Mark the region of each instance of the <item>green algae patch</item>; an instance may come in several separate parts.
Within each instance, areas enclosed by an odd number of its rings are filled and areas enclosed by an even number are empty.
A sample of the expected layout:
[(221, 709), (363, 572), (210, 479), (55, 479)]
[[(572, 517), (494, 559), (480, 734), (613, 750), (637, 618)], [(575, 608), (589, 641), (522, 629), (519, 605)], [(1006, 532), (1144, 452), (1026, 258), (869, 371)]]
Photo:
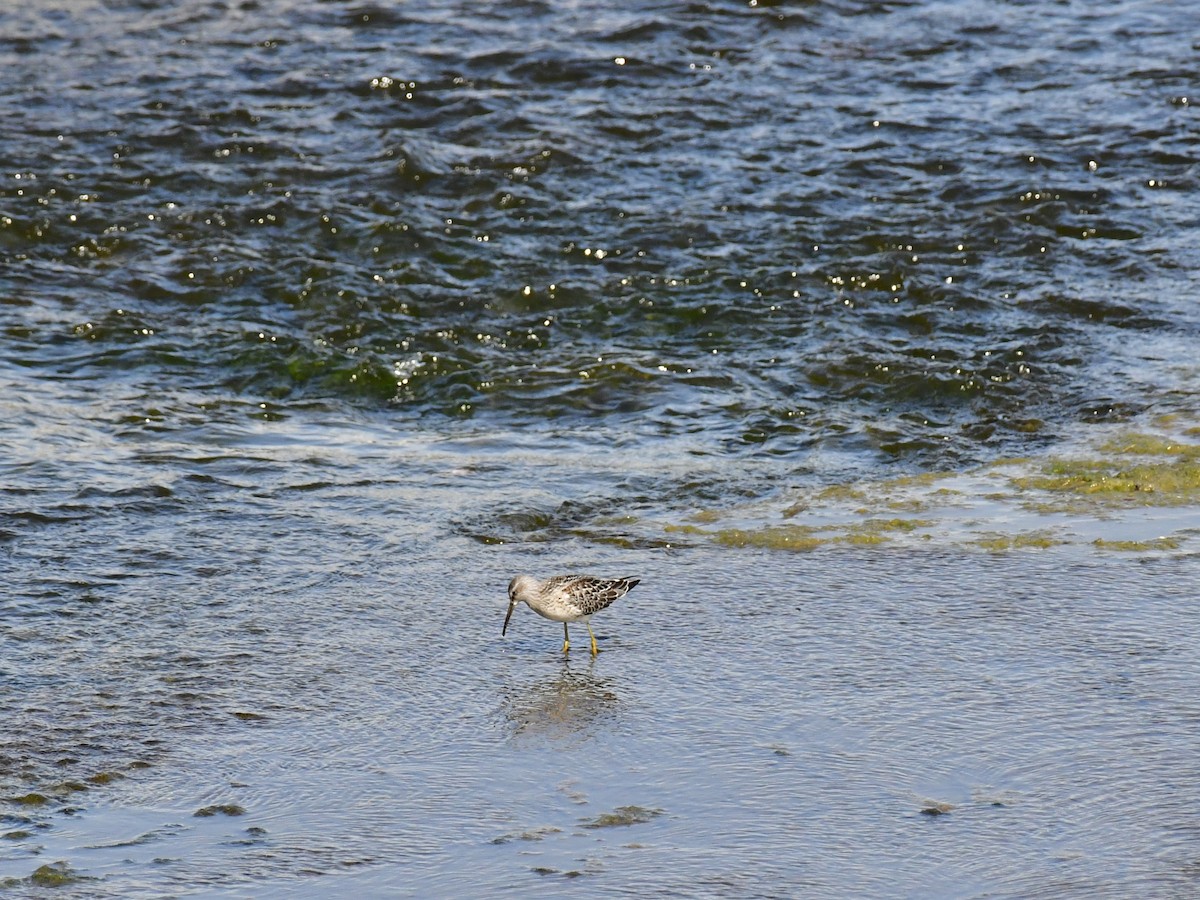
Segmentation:
[(858, 486), (844, 484), (842, 485), (834, 485), (821, 489), (816, 495), (815, 500), (826, 502), (861, 502), (867, 499), (867, 495)]
[(858, 532), (876, 534), (892, 531), (910, 533), (919, 528), (928, 527), (934, 523), (928, 520), (897, 518), (890, 519), (870, 519), (852, 526), (853, 530)]
[(620, 514), (616, 515), (600, 516), (593, 521), (595, 525), (604, 527), (623, 526), (633, 526), (637, 524), (639, 520), (637, 516), (630, 514)]
[(1167, 536), (1148, 541), (1116, 540), (1096, 539), (1092, 543), (1096, 548), (1125, 552), (1145, 552), (1177, 550), (1182, 545), (1182, 541), (1178, 538)]
[(667, 525), (663, 527), (665, 531), (671, 533), (695, 534), (700, 535), (709, 535), (711, 532), (694, 525), (686, 525)]
[(60, 861), (42, 866), (35, 870), (27, 879), (30, 884), (40, 887), (61, 887), (89, 879), (79, 875), (65, 862)]
[(920, 809), (920, 813), (927, 816), (936, 817), (946, 815), (952, 812), (955, 808), (952, 804), (944, 802), (930, 801)]
[[(840, 547), (889, 552), (918, 543), (951, 545), (965, 551), (982, 549), (991, 552), (1045, 549), (1065, 545), (1099, 551), (1178, 552), (1189, 543), (1187, 523), (1176, 510), (1200, 507), (1200, 446), (1176, 418), (1166, 434), (1110, 429), (1075, 455), (1005, 458), (961, 471), (938, 471), (820, 486), (783, 486), (776, 498), (757, 497), (722, 511), (705, 510), (677, 524), (662, 525), (666, 532), (732, 548), (801, 552)], [(1146, 536), (1169, 535), (1150, 541)]]
[(1001, 552), (1024, 549), (1046, 549), (1068, 543), (1047, 531), (1035, 531), (1009, 535), (1001, 534), (991, 534), (980, 537), (974, 541), (976, 545), (990, 552)]
[(1140, 463), (1122, 466), (1117, 462), (1089, 460), (1056, 460), (1044, 466), (1040, 474), (1013, 477), (1013, 485), (1021, 490), (1037, 490), (1070, 496), (1088, 495), (1100, 501), (1116, 499), (1141, 505), (1185, 505), (1200, 499), (1200, 460), (1189, 455), (1169, 461)]
[(890, 542), (891, 538), (885, 535), (877, 533), (857, 532), (850, 532), (839, 539), (845, 543), (857, 545), (877, 545)]
[(924, 473), (892, 477), (878, 482), (860, 482), (828, 486), (790, 505), (782, 512), (786, 519), (814, 508), (850, 507), (857, 516), (869, 516), (888, 511), (918, 512), (944, 505), (949, 498), (961, 497), (961, 492), (955, 488), (935, 487), (939, 482), (958, 477), (960, 473), (948, 471), (935, 471)]
[(1200, 445), (1185, 443), (1158, 435), (1135, 432), (1130, 432), (1114, 438), (1106, 442), (1099, 448), (1103, 451), (1117, 454), (1156, 455), (1171, 455), (1192, 458), (1200, 458)]
[(733, 528), (708, 531), (695, 526), (666, 526), (666, 530), (704, 536), (723, 546), (742, 548), (746, 547), (776, 550), (809, 551), (836, 544), (877, 545), (891, 542), (893, 533), (908, 534), (933, 524), (929, 520), (897, 518), (875, 518), (841, 525), (813, 526), (794, 524), (764, 526), (760, 528)]
[(584, 828), (594, 829), (614, 827), (622, 827), (645, 823), (663, 814), (664, 810), (653, 808), (645, 808), (631, 805), (618, 807), (611, 812), (601, 814), (595, 818), (581, 823)]
[(956, 473), (947, 471), (934, 471), (912, 475), (898, 476), (883, 483), (885, 487), (927, 487), (946, 479), (955, 477)]
[(534, 842), (543, 840), (548, 835), (561, 833), (561, 829), (554, 826), (540, 826), (525, 831), (511, 832), (492, 839), (489, 843), (496, 844), (503, 844), (518, 841)]
[(596, 531), (584, 528), (570, 529), (571, 536), (594, 543), (628, 550), (651, 549), (658, 549), (672, 546), (669, 542), (662, 541)]
[(853, 545), (875, 545), (887, 543), (892, 540), (890, 533), (910, 534), (920, 528), (927, 527), (933, 523), (926, 520), (898, 518), (884, 519), (873, 518), (847, 526), (844, 534), (834, 539)]
[(1041, 491), (1051, 495), (1063, 505), (1075, 510), (1079, 505), (1069, 501), (1082, 498), (1101, 505), (1176, 506), (1200, 502), (1200, 445), (1176, 440), (1159, 435), (1131, 432), (1112, 437), (1097, 449), (1106, 455), (1100, 458), (1070, 459), (1052, 459), (1042, 464), (1040, 471), (1011, 477), (1011, 484), (1020, 491)]
[(564, 878), (571, 879), (582, 877), (584, 872), (577, 870), (565, 870), (565, 871), (543, 866), (536, 866), (531, 869), (532, 873), (544, 876), (560, 876)]
[(219, 804), (201, 808), (194, 813), (194, 817), (211, 817), (219, 814), (229, 816), (240, 816), (245, 814), (246, 810), (241, 806), (234, 804)]
[(40, 793), (32, 792), (25, 795), (10, 797), (6, 798), (8, 802), (23, 806), (32, 807), (40, 807), (45, 805), (50, 802), (50, 798)]
[(888, 510), (914, 513), (926, 511), (951, 505), (962, 500), (966, 496), (962, 491), (950, 488), (942, 487), (918, 496), (896, 497), (886, 500), (884, 504)]
[(107, 771), (103, 771), (87, 777), (86, 781), (91, 784), (96, 785), (106, 785), (118, 780), (122, 780), (125, 776), (119, 772)]
[(726, 529), (711, 533), (711, 537), (719, 544), (732, 547), (752, 547), (768, 549), (811, 550), (832, 543), (833, 537), (817, 535), (816, 529), (805, 526), (775, 526), (759, 529)]

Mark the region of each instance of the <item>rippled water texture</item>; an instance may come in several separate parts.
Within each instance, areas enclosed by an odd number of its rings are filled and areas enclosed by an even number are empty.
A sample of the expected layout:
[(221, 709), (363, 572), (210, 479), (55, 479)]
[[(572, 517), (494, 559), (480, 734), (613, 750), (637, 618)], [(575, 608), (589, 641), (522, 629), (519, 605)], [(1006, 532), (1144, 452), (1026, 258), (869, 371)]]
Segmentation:
[(1197, 323), (1193, 300), (1200, 234), (1195, 213), (1194, 37), (1184, 27), (1190, 3), (1061, 4), (901, 3), (654, 5), (603, 11), (585, 3), (412, 6), (258, 3), (30, 4), (4, 15), (4, 219), (8, 358), (39, 375), (159, 383), (168, 423), (197, 410), (174, 392), (395, 404), (395, 414), (466, 416), (482, 425), (570, 420), (658, 434), (702, 434), (701, 444), (793, 453), (807, 448), (977, 458), (993, 444), (1053, 435), (1075, 423), (1170, 408), (1181, 376), (1194, 388)]
[[(1200, 395), (1194, 3), (836, 2), (411, 4), (46, 0), (0, 9), (0, 892), (65, 896), (524, 896), (536, 890), (688, 896), (1183, 896), (1195, 892), (1199, 862)], [(560, 655), (561, 629), (522, 609), (500, 638), (508, 578), (580, 570), (643, 581), (595, 623), (604, 653)]]

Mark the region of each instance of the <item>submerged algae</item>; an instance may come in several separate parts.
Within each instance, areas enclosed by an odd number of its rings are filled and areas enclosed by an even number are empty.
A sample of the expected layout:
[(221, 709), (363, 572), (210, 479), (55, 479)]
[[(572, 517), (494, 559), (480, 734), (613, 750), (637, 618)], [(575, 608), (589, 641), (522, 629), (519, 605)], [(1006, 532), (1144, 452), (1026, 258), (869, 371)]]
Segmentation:
[[(873, 481), (866, 480), (793, 492), (775, 507), (782, 521), (762, 521), (763, 504), (759, 502), (739, 509), (705, 510), (691, 516), (692, 525), (667, 525), (664, 530), (700, 536), (723, 546), (779, 550), (808, 551), (833, 545), (901, 545), (906, 537), (928, 542), (940, 538), (942, 542), (997, 552), (1019, 549), (1043, 549), (1066, 544), (1086, 545), (1098, 550), (1146, 552), (1179, 550), (1190, 532), (1162, 535), (1180, 527), (1179, 515), (1164, 516), (1153, 511), (1166, 507), (1187, 507), (1200, 504), (1200, 445), (1154, 434), (1126, 431), (1094, 444), (1086, 457), (1006, 458), (969, 472), (932, 472)], [(700, 526), (728, 519), (728, 527), (707, 529)], [(1148, 528), (1157, 528), (1165, 526), (1152, 540), (1146, 538)], [(920, 513), (924, 518), (894, 517), (900, 512)]]
[(1017, 549), (1047, 549), (1054, 546), (1067, 543), (1064, 539), (1055, 536), (1052, 532), (1044, 530), (1012, 534), (1004, 534), (994, 533), (978, 538), (974, 543), (978, 546), (991, 552), (1000, 552)]
[(581, 827), (591, 829), (622, 827), (645, 823), (664, 814), (663, 809), (642, 807), (634, 805), (620, 806), (610, 812), (603, 813), (594, 818), (581, 823)]
[(1101, 504), (1116, 503), (1155, 506), (1187, 505), (1200, 500), (1200, 445), (1177, 442), (1156, 435), (1129, 433), (1110, 440), (1097, 448), (1108, 455), (1100, 458), (1070, 459), (1050, 459), (1042, 465), (1040, 473), (1015, 476), (1010, 481), (1020, 491), (1042, 491), (1071, 498), (1086, 496)]
[(1176, 550), (1182, 545), (1182, 539), (1175, 537), (1161, 537), (1156, 539), (1144, 541), (1095, 539), (1092, 543), (1096, 548), (1128, 552), (1148, 552), (1158, 550)]
[(890, 541), (889, 532), (909, 533), (933, 524), (927, 520), (894, 518), (890, 519), (873, 519), (841, 525), (816, 526), (793, 524), (768, 526), (761, 528), (731, 528), (708, 531), (693, 525), (666, 526), (667, 531), (703, 535), (724, 546), (806, 551), (834, 544), (858, 544), (863, 545), (882, 544)]
[(832, 538), (818, 535), (816, 529), (804, 526), (776, 526), (759, 529), (724, 529), (710, 533), (713, 540), (725, 546), (740, 547), (757, 547), (769, 549), (812, 550), (832, 542)]
[(17, 888), (23, 886), (30, 886), (34, 888), (58, 888), (94, 879), (88, 876), (79, 875), (66, 861), (58, 861), (53, 863), (42, 865), (25, 879), (11, 878), (0, 879), (0, 888)]

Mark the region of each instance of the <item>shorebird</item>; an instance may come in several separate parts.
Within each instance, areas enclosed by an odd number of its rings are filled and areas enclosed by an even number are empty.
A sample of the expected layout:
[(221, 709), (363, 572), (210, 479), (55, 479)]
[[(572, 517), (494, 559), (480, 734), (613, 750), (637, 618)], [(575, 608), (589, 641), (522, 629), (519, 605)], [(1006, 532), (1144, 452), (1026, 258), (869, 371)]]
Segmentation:
[(639, 583), (639, 578), (604, 579), (581, 575), (569, 575), (557, 576), (541, 581), (529, 575), (519, 575), (510, 582), (508, 590), (509, 605), (501, 635), (506, 633), (508, 623), (518, 603), (524, 602), (535, 612), (545, 618), (563, 622), (564, 632), (563, 653), (569, 652), (570, 647), (568, 623), (582, 620), (587, 628), (591, 641), (591, 651), (593, 656), (599, 653), (595, 636), (590, 627), (590, 617), (609, 606)]

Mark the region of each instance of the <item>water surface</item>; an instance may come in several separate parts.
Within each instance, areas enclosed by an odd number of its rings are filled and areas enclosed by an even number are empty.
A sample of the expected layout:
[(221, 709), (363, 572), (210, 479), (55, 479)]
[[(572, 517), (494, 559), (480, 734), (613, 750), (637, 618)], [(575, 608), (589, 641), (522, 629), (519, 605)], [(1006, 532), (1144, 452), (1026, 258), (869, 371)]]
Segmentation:
[[(16, 896), (379, 896), (526, 895), (532, 890), (656, 896), (1177, 896), (1195, 891), (1200, 473), (1194, 45), (1187, 3), (637, 3), (614, 9), (568, 3), (390, 5), (190, 0), (173, 4), (27, 3), (0, 19), (0, 649), (0, 883)], [(643, 580), (595, 623), (604, 653), (561, 656), (559, 629), (523, 609), (500, 638), (509, 577), (580, 570)]]

